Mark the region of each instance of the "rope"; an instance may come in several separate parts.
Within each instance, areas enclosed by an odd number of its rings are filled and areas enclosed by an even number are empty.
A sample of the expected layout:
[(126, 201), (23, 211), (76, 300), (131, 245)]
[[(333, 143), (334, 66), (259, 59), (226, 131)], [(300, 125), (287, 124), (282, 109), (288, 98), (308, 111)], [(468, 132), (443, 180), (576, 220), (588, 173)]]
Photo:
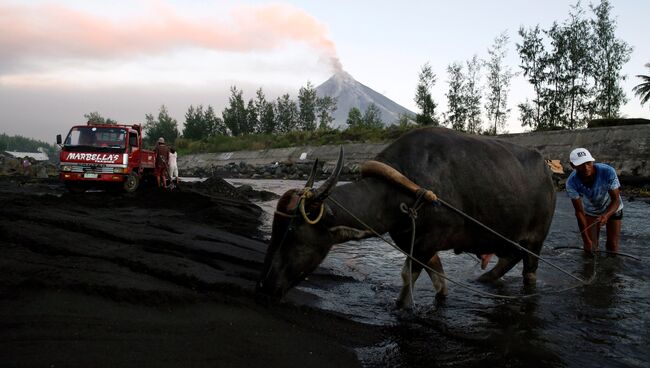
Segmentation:
[[(403, 213), (408, 214), (411, 219), (412, 224), (411, 241), (411, 245), (410, 250), (409, 259), (413, 260), (413, 254), (415, 238), (415, 230), (416, 226), (417, 212), (422, 205), (422, 200), (428, 192), (421, 189), (417, 190), (417, 198), (415, 204), (410, 208), (404, 203), (400, 203), (400, 208)], [(409, 263), (409, 286), (411, 299), (411, 303), (415, 305), (414, 299), (414, 295), (413, 291), (414, 283), (412, 277), (413, 274), (412, 269), (412, 260)]]
[[(458, 214), (471, 221), (478, 225), (489, 232), (504, 240), (510, 244), (527, 253), (533, 256), (539, 260), (551, 266), (582, 283), (587, 283), (587, 282), (549, 261), (525, 248), (519, 244), (509, 239), (485, 225), (479, 221), (470, 216), (446, 202), (440, 198), (437, 200), (444, 205)], [(586, 231), (587, 229), (583, 230)]]
[[(429, 270), (453, 284), (471, 291), (481, 295), (497, 298), (514, 300), (524, 298), (533, 297), (539, 294), (531, 294), (523, 296), (509, 296), (490, 293), (479, 290), (459, 281), (454, 280), (443, 274), (438, 272), (422, 262), (415, 258), (410, 258), (411, 260), (416, 262), (424, 268)], [(387, 239), (376, 231), (362, 220), (357, 217), (337, 201), (331, 197), (327, 198), (346, 212), (357, 221), (376, 236), (404, 255), (408, 257), (410, 255), (404, 251), (395, 244)]]
[[(469, 285), (459, 281), (450, 278), (444, 274), (437, 271), (407, 253), (392, 242), (387, 239), (351, 212), (348, 209), (333, 198), (329, 196), (328, 200), (335, 204), (347, 213), (354, 219), (380, 239), (413, 261), (414, 261), (424, 268), (430, 271), (449, 282), (460, 287), (471, 291), (480, 295), (501, 299), (512, 300), (516, 300), (529, 298), (541, 295), (540, 293), (536, 293), (517, 296), (511, 296), (491, 293), (476, 289)], [(557, 293), (562, 293), (569, 290), (577, 288), (584, 285), (590, 284), (595, 275), (595, 271), (588, 283), (578, 278), (581, 282), (581, 284), (574, 285), (566, 288), (554, 291), (549, 291), (550, 294)], [(414, 235), (415, 229), (413, 229), (412, 239), (414, 239)]]
[[(602, 253), (619, 256), (627, 257), (631, 258), (635, 260), (641, 261), (641, 259), (633, 255), (625, 253), (611, 251), (605, 250), (595, 250), (594, 253)], [(560, 246), (558, 247), (554, 247), (553, 250), (560, 250), (564, 249), (575, 250), (583, 250), (583, 248), (578, 246)]]

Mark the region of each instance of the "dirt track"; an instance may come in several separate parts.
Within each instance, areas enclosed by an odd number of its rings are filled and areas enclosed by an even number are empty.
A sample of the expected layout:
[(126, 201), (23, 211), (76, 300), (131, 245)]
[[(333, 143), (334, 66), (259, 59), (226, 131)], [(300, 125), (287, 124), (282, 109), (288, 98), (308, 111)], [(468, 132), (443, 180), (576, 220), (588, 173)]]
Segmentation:
[(4, 366), (212, 366), (345, 366), (359, 365), (349, 346), (367, 345), (377, 341), (377, 330), (308, 308), (255, 301), (253, 289), (263, 261), (266, 244), (257, 240), (261, 209), (234, 192), (227, 183), (217, 180), (200, 185), (186, 186), (179, 192), (145, 191), (127, 195), (98, 192), (75, 195), (66, 193), (56, 181), (22, 181), (4, 178), (0, 180), (0, 270), (0, 355)]

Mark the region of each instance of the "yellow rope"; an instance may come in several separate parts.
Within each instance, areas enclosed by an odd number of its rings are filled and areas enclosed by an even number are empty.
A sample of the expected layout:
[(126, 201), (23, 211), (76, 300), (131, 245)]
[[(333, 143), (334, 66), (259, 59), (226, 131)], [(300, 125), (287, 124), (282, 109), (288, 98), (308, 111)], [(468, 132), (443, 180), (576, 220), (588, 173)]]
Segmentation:
[(303, 193), (300, 200), (299, 205), (300, 212), (307, 223), (311, 225), (315, 225), (317, 223), (321, 220), (324, 213), (324, 202), (321, 202), (320, 211), (316, 219), (310, 220), (305, 210), (305, 203), (308, 199), (313, 197), (313, 193), (310, 188), (304, 188)]

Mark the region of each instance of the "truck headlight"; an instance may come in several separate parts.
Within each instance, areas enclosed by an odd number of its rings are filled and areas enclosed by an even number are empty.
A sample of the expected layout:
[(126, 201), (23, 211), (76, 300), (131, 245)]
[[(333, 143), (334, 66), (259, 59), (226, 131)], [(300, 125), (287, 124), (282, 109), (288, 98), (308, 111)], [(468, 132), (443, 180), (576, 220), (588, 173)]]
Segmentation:
[(66, 172), (72, 171), (72, 167), (68, 165), (64, 165), (62, 166), (61, 167), (61, 171)]
[(113, 169), (113, 173), (119, 174), (124, 173), (126, 169), (125, 168), (121, 168), (118, 167), (114, 168)]

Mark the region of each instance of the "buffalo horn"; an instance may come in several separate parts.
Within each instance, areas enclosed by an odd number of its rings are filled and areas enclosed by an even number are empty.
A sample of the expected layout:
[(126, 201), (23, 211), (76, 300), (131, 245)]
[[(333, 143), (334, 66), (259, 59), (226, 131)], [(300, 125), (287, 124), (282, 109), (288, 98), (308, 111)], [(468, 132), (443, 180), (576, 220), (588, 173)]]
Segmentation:
[(317, 175), (318, 167), (318, 158), (316, 158), (306, 184), (305, 185), (306, 188), (310, 188), (313, 186), (315, 179)]
[(325, 199), (329, 195), (336, 185), (338, 181), (343, 165), (343, 149), (341, 145), (338, 160), (336, 166), (327, 180), (314, 192), (314, 196), (316, 200), (321, 200)]

